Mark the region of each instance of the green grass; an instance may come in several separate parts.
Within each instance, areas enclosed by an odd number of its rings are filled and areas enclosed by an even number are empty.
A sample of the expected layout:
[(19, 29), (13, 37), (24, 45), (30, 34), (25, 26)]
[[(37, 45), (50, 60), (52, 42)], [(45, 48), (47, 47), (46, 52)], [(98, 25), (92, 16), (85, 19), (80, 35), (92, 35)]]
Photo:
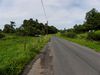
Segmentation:
[(59, 33), (58, 35), (57, 33), (57, 36), (65, 39), (79, 44), (90, 48), (96, 50), (94, 51), (100, 52), (100, 41), (94, 41), (88, 40), (86, 39), (87, 35), (87, 33), (77, 35), (77, 38), (70, 38), (63, 36)]
[[(5, 35), (8, 36), (0, 40), (0, 75), (17, 75), (22, 71), (23, 67), (37, 55), (43, 47), (48, 41), (50, 37), (50, 36), (33, 37), (24, 37), (18, 36), (12, 35), (14, 36)], [(24, 48), (25, 44), (26, 41), (26, 48)]]

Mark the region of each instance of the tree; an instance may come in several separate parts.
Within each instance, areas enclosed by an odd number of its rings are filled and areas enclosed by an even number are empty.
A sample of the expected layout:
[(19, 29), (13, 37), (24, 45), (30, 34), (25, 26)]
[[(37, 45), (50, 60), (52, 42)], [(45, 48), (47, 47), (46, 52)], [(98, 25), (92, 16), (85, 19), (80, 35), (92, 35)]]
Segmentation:
[[(58, 29), (56, 27), (52, 26), (48, 26), (46, 22), (46, 24), (40, 23), (39, 23), (37, 19), (35, 20), (34, 21), (31, 17), (29, 20), (24, 19), (26, 20), (24, 20), (22, 25), (18, 28), (16, 28), (16, 33), (23, 36), (32, 36), (45, 35), (48, 33), (48, 34), (52, 34), (57, 33)], [(14, 26), (14, 25), (13, 21), (11, 25)]]
[(74, 27), (74, 31), (77, 33), (81, 33), (86, 32), (86, 29), (84, 25), (77, 25), (77, 23)]
[(53, 34), (58, 32), (56, 31), (58, 31), (56, 27), (52, 26), (48, 26), (48, 34)]
[(25, 35), (33, 36), (38, 35), (42, 34), (41, 33), (39, 26), (39, 24), (37, 18), (35, 22), (32, 18), (28, 20), (24, 20), (22, 26), (20, 27), (20, 31)]
[(15, 31), (15, 27), (14, 29), (15, 23), (16, 22), (11, 21), (10, 24), (5, 24), (3, 31), (3, 32), (8, 33), (14, 33)]
[(0, 34), (2, 31), (2, 29), (0, 29)]
[(89, 25), (90, 30), (99, 30), (100, 28), (100, 14), (94, 7), (92, 10), (86, 13), (86, 19), (85, 17), (86, 21), (86, 24)]

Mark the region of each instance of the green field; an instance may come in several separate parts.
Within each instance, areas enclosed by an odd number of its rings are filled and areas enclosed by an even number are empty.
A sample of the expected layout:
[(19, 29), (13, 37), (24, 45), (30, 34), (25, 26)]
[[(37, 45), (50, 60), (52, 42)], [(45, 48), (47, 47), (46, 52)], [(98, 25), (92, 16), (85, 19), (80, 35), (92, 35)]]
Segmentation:
[(24, 37), (13, 35), (6, 35), (6, 37), (0, 40), (0, 75), (17, 75), (22, 71), (23, 67), (35, 57), (40, 51), (48, 41), (50, 37), (50, 36), (33, 37)]
[(58, 35), (57, 33), (57, 36), (65, 39), (79, 44), (90, 48), (96, 50), (94, 51), (100, 52), (100, 41), (95, 41), (86, 39), (87, 35), (87, 33), (82, 34), (78, 34), (77, 37), (78, 38), (70, 38), (63, 36), (59, 33)]

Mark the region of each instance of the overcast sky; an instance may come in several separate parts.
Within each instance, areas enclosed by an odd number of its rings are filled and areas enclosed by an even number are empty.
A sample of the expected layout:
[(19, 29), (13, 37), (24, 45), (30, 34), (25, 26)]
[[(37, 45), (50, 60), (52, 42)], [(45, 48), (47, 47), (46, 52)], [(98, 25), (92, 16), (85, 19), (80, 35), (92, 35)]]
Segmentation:
[[(60, 29), (69, 28), (71, 28), (73, 25), (83, 23), (85, 16), (86, 12), (92, 9), (93, 8), (95, 8), (100, 11), (100, 0), (43, 0), (44, 2), (45, 7), (49, 23), (49, 25), (53, 25)], [(41, 0), (0, 0), (0, 28), (3, 28), (4, 24), (6, 24), (10, 22), (11, 21), (15, 21), (17, 26), (17, 27), (21, 25), (23, 20), (26, 19), (32, 18), (37, 19), (38, 19), (40, 23), (41, 22), (45, 23), (45, 19), (41, 3)]]

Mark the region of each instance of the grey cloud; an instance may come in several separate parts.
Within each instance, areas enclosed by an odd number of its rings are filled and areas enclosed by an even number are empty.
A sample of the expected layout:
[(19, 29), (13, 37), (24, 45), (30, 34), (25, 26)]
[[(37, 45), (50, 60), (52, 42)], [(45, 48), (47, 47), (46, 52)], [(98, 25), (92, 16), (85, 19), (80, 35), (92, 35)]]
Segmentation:
[[(76, 24), (77, 22), (78, 24), (83, 22), (85, 17), (85, 13), (94, 7), (98, 9), (100, 12), (100, 0), (43, 0), (44, 2), (45, 7), (47, 15), (49, 22), (50, 25), (54, 25), (58, 28), (62, 29), (65, 28), (69, 28)], [(10, 20), (12, 20), (16, 21), (17, 26), (20, 26), (23, 20), (23, 19), (27, 19), (32, 18), (37, 19), (35, 18), (39, 19), (40, 22), (44, 22), (44, 23), (46, 22), (45, 19), (41, 3), (41, 0), (2, 0), (2, 1), (0, 0), (1, 1), (0, 4), (0, 28), (2, 28), (4, 24), (9, 23)]]

